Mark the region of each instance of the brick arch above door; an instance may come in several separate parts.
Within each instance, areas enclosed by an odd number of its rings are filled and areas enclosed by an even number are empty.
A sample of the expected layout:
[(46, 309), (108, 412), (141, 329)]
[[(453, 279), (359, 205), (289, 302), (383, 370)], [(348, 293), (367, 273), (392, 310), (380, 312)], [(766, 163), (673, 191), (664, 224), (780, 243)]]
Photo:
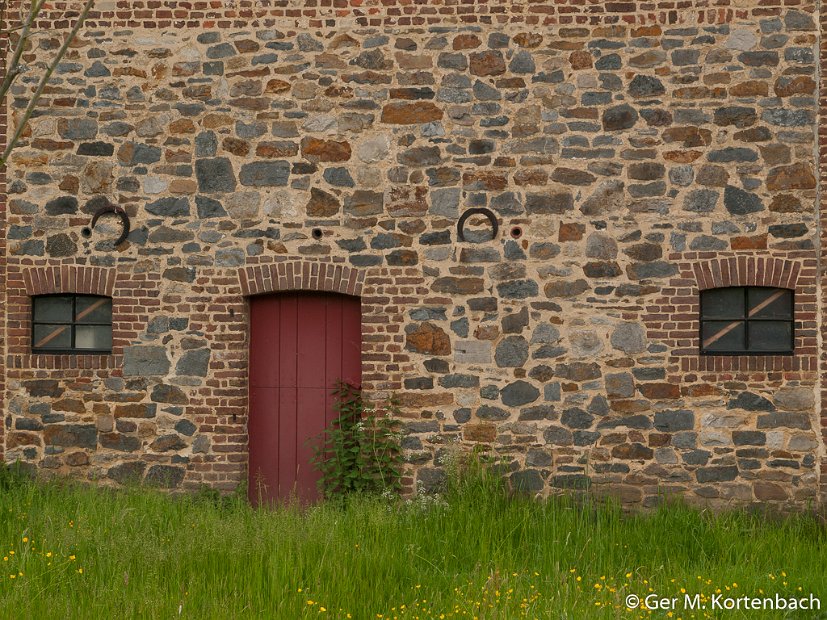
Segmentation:
[(301, 290), (335, 292), (355, 296), (361, 296), (365, 278), (365, 272), (340, 263), (298, 260), (289, 260), (267, 264), (251, 265), (240, 268), (238, 272), (243, 296), (249, 296), (272, 292)]

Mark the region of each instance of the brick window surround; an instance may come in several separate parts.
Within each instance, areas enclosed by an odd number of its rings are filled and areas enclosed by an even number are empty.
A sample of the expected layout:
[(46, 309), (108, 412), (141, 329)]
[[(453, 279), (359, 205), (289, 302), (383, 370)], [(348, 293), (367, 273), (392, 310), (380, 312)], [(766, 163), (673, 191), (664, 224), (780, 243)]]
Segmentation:
[[(89, 266), (62, 265), (42, 267), (27, 267), (14, 274), (10, 274), (8, 294), (9, 337), (8, 358), (10, 368), (71, 369), (87, 369), (120, 368), (123, 348), (133, 334), (130, 330), (124, 331), (124, 326), (131, 327), (129, 317), (124, 317), (122, 304), (118, 302), (118, 275), (115, 269)], [(99, 295), (113, 298), (113, 345), (111, 354), (89, 354), (79, 353), (65, 354), (31, 353), (32, 297), (60, 293)]]
[[(748, 255), (710, 257), (689, 253), (670, 256), (678, 266), (679, 272), (662, 291), (662, 296), (652, 305), (648, 305), (642, 318), (651, 339), (663, 343), (670, 349), (672, 361), (677, 363), (679, 372), (703, 371), (724, 375), (734, 372), (817, 371), (816, 280), (815, 260)], [(791, 289), (795, 294), (794, 318), (796, 327), (793, 355), (728, 355), (700, 354), (700, 292), (716, 287), (758, 286)]]

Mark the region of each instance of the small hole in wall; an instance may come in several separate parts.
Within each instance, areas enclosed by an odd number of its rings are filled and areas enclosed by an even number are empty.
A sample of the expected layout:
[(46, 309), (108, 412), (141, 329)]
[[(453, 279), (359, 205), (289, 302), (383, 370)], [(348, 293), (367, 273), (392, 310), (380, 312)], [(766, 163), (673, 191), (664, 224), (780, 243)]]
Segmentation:
[(237, 414), (233, 413), (232, 416), (233, 423), (237, 421)]
[(522, 228), (518, 226), (515, 226), (511, 228), (510, 232), (510, 236), (515, 239), (519, 239), (522, 236), (523, 232)]
[(92, 233), (92, 231), (90, 227), (84, 227), (81, 231), (81, 235), (86, 238), (90, 238)]
[(318, 228), (313, 228), (311, 234), (313, 239), (318, 240), (322, 238), (323, 234), (323, 233), (322, 229)]
[(229, 308), (229, 313), (231, 317), (234, 317), (235, 315), (235, 310), (231, 308), (230, 310)]

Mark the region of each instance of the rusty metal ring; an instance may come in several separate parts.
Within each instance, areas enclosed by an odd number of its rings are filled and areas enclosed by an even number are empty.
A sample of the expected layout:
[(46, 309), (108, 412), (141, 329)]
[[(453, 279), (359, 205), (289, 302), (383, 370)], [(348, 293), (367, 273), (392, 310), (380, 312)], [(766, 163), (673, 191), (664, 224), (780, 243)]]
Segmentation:
[(467, 210), (462, 214), (457, 224), (457, 229), (458, 239), (461, 241), (465, 241), (464, 231), (463, 231), (465, 223), (469, 217), (476, 214), (485, 215), (491, 223), (493, 232), (492, 239), (496, 238), (498, 231), (498, 222), (494, 213), (489, 208), (475, 207)]
[(110, 213), (119, 216), (122, 224), (122, 234), (114, 241), (114, 246), (118, 246), (125, 241), (130, 231), (131, 227), (129, 216), (123, 208), (113, 205), (109, 205), (98, 210), (94, 215), (88, 229), (84, 229), (84, 233), (88, 230), (88, 235), (90, 235), (100, 217)]

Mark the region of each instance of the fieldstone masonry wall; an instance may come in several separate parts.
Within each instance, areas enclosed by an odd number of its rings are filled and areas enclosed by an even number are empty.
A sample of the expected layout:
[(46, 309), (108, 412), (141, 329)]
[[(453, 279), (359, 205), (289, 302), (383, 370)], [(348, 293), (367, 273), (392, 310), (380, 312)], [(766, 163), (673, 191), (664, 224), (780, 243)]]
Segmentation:
[[(58, 70), (7, 175), (4, 454), (46, 470), (117, 483), (136, 476), (171, 487), (232, 489), (244, 479), (246, 462), (247, 295), (299, 288), (357, 293), (362, 299), (364, 388), (378, 400), (393, 391), (401, 400), (409, 485), (439, 486), (449, 452), (480, 445), (505, 459), (513, 485), (542, 494), (573, 488), (620, 496), (628, 505), (653, 506), (665, 491), (716, 505), (754, 502), (804, 505), (818, 501), (825, 465), (819, 402), (819, 251), (815, 153), (817, 130), (816, 14), (812, 1), (790, 8), (740, 0), (711, 8), (701, 1), (468, 5), (429, 4), (315, 7), (255, 3), (119, 3), (95, 15)], [(764, 283), (796, 291), (795, 356), (699, 357), (698, 294), (705, 287)], [(112, 356), (31, 355), (30, 295), (95, 289), (113, 292), (114, 348)], [(112, 248), (118, 227), (104, 219), (88, 240), (80, 231), (106, 200), (127, 209), (133, 228), (125, 244)], [(473, 216), (460, 241), (456, 221), (471, 207), (489, 207), (501, 224), (495, 240), (485, 217)], [(32, 84), (25, 77), (8, 103), (13, 119)], [(39, 44), (52, 49), (60, 36), (53, 30)]]

